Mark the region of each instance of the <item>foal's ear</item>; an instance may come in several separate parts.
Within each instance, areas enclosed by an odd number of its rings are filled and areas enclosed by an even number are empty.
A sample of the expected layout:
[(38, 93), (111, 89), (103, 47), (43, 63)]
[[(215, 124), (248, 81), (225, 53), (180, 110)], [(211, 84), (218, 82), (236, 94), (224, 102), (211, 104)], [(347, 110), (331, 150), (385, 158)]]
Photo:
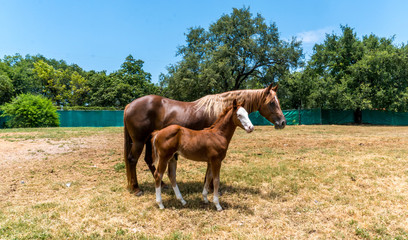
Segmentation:
[(237, 101), (235, 98), (233, 101), (233, 108), (236, 109), (237, 107)]

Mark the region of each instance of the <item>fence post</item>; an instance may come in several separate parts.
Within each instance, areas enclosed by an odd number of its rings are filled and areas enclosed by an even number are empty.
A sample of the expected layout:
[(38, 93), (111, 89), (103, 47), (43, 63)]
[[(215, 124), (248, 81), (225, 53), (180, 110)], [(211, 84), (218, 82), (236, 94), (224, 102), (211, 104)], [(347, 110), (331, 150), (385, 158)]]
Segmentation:
[(322, 114), (322, 110), (323, 109), (319, 108), (320, 114), (320, 125), (324, 124), (321, 122), (323, 122), (322, 119), (323, 119)]
[(302, 108), (298, 107), (298, 121), (299, 125), (303, 124), (301, 122), (301, 109)]

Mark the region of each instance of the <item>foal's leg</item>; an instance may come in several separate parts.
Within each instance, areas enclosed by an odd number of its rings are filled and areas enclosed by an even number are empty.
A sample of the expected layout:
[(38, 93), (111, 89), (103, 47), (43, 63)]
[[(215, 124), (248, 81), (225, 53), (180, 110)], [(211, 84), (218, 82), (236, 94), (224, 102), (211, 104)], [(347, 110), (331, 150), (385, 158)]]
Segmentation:
[(205, 179), (204, 188), (202, 193), (204, 202), (207, 203), (209, 202), (207, 197), (209, 192), (210, 184), (211, 183), (213, 178), (210, 164), (208, 164), (207, 167), (206, 177)]
[(162, 202), (161, 191), (161, 184), (164, 172), (165, 172), (167, 165), (168, 160), (165, 159), (158, 156), (158, 163), (157, 168), (154, 174), (155, 181), (156, 197), (156, 201), (159, 206), (160, 209), (164, 209), (164, 206)]
[(221, 211), (223, 210), (219, 202), (219, 182), (220, 182), (219, 178), (221, 163), (221, 161), (217, 160), (215, 160), (211, 162), (211, 168), (213, 176), (214, 192), (213, 198), (213, 202), (215, 205), (217, 209), (217, 211)]
[[(152, 174), (153, 176), (156, 170), (155, 165), (154, 167), (153, 162), (152, 153), (153, 155), (151, 140), (152, 136), (150, 135), (147, 139), (145, 143), (146, 148), (145, 151), (145, 157), (144, 159), (146, 163), (147, 164), (149, 169)], [(166, 188), (166, 185), (162, 180), (161, 185), (162, 183), (162, 188)]]
[(168, 165), (168, 176), (170, 180), (177, 199), (181, 202), (183, 206), (186, 205), (186, 201), (183, 198), (179, 190), (178, 186), (176, 182), (176, 178), (177, 160), (173, 157), (172, 157), (169, 162)]
[(207, 181), (208, 179), (209, 183), (209, 184), (207, 188), (208, 192), (210, 192), (214, 190), (214, 188), (212, 176), (210, 163), (208, 161), (207, 165), (206, 176), (205, 174), (204, 185)]

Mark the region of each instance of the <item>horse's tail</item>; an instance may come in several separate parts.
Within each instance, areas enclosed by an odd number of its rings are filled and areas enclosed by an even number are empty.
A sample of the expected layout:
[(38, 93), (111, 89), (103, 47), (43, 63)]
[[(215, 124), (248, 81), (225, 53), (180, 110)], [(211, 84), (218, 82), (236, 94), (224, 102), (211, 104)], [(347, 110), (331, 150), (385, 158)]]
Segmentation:
[(131, 155), (132, 140), (126, 126), (126, 111), (124, 111), (124, 158), (126, 170), (127, 180), (128, 185), (128, 189), (131, 189), (132, 187), (131, 172), (129, 158), (131, 158), (130, 153)]
[(151, 143), (152, 147), (152, 155), (153, 163), (151, 164), (155, 165), (158, 159), (158, 155), (156, 146), (155, 142), (156, 144), (156, 138), (158, 134), (159, 131), (157, 130), (152, 133)]

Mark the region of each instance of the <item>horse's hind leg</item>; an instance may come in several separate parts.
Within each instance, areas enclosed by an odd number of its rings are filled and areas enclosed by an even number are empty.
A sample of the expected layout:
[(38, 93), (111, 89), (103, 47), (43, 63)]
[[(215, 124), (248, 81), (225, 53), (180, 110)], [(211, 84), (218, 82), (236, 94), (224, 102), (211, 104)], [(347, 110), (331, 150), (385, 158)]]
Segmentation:
[(169, 162), (168, 165), (168, 176), (171, 182), (172, 187), (175, 193), (177, 199), (181, 202), (183, 206), (186, 205), (186, 201), (183, 198), (176, 182), (176, 178), (177, 160), (173, 157), (172, 157)]
[(127, 157), (127, 162), (129, 165), (129, 169), (127, 169), (128, 173), (129, 187), (131, 192), (134, 192), (136, 196), (140, 196), (144, 193), (143, 192), (139, 187), (137, 179), (136, 166), (139, 158), (143, 150), (144, 144), (143, 142), (133, 142), (131, 147), (131, 151), (129, 153)]

